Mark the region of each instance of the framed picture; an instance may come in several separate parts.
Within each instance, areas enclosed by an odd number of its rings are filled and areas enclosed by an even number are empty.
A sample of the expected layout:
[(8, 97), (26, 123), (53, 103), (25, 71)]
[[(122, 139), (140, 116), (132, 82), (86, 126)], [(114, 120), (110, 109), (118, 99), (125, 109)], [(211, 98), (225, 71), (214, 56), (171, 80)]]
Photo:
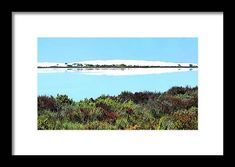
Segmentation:
[(13, 26), (14, 92), (13, 127), (13, 154), (18, 155), (223, 155), (223, 13), (119, 13), (26, 13), (12, 12)]

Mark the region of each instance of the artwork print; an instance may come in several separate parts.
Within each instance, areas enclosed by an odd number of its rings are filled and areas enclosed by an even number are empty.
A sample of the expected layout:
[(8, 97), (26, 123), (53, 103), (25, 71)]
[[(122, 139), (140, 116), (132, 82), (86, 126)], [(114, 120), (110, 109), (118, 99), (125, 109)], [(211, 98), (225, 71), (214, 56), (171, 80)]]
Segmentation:
[(37, 40), (38, 57), (37, 70), (38, 87), (37, 102), (37, 124), (38, 130), (198, 130), (198, 38), (194, 37), (160, 38), (157, 37), (147, 38), (138, 37), (134, 38), (125, 37), (119, 38), (114, 37), (94, 38), (83, 38), (79, 37), (69, 38), (54, 38), (39, 37)]

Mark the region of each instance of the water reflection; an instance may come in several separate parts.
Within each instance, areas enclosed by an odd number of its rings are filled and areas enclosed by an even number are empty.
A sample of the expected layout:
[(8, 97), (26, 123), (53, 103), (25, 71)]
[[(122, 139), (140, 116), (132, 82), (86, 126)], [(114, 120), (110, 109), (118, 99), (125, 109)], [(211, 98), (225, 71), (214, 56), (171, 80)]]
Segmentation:
[(135, 75), (139, 75), (156, 74), (169, 73), (178, 72), (197, 71), (197, 68), (108, 68), (110, 69), (104, 68), (39, 68), (38, 71), (38, 73), (49, 73), (68, 72), (78, 72), (85, 75), (105, 75), (116, 76)]

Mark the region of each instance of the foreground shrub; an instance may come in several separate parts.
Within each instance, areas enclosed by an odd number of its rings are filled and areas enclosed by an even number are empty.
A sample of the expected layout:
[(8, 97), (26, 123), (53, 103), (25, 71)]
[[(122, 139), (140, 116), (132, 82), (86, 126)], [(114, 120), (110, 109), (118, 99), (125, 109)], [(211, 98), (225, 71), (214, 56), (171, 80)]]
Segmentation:
[(115, 130), (119, 129), (128, 130), (150, 130), (154, 129), (175, 130), (196, 130), (198, 127), (198, 98), (197, 87), (193, 88), (175, 87), (163, 93), (147, 92), (138, 92), (134, 93), (128, 92), (123, 92), (117, 96), (106, 96), (104, 95), (94, 99), (93, 98), (81, 100), (77, 102), (74, 101), (65, 95), (57, 95), (56, 97), (48, 96), (38, 96), (38, 130), (57, 129), (79, 129), (102, 130)]
[(174, 119), (177, 120), (176, 127), (177, 129), (192, 130), (197, 130), (198, 128), (198, 116), (197, 109), (195, 108), (191, 108), (190, 110), (186, 110), (175, 112), (173, 115)]
[(135, 127), (137, 129), (156, 129), (156, 121), (157, 123), (159, 118), (155, 118), (150, 111), (146, 108), (142, 106), (137, 106), (132, 114), (126, 114), (121, 116), (128, 119), (128, 127), (126, 128), (133, 128)]
[(162, 130), (173, 130), (177, 129), (176, 124), (177, 119), (176, 121), (172, 116), (168, 115), (161, 117), (159, 121), (159, 123), (157, 129)]
[(121, 118), (117, 120), (115, 125), (116, 125), (118, 129), (126, 129), (129, 125), (128, 119), (126, 118)]
[(197, 109), (193, 107), (189, 110), (185, 110), (174, 112), (173, 114), (164, 116), (160, 118), (159, 124), (157, 129), (164, 130), (197, 130), (198, 128), (198, 116)]
[(115, 126), (117, 125), (114, 125), (108, 122), (102, 121), (91, 121), (93, 122), (89, 122), (85, 124), (84, 123), (84, 128), (88, 130), (116, 130), (119, 129)]
[(41, 130), (54, 129), (58, 128), (59, 130), (60, 126), (60, 120), (59, 122), (57, 113), (45, 110), (46, 111), (42, 111), (40, 115), (39, 113), (38, 120), (38, 129)]
[(84, 124), (70, 122), (68, 121), (66, 121), (62, 123), (61, 128), (63, 130), (79, 130), (77, 129), (82, 130), (88, 129), (83, 125)]

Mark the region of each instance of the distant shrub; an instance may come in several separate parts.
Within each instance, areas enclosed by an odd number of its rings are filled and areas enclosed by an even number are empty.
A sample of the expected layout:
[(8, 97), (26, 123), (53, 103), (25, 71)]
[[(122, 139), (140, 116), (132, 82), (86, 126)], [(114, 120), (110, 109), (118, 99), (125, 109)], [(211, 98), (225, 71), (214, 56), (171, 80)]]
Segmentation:
[(160, 93), (148, 92), (147, 91), (143, 92), (137, 92), (133, 93), (125, 91), (123, 92), (119, 95), (116, 97), (122, 102), (128, 101), (130, 100), (137, 104), (145, 103), (149, 100), (156, 98), (160, 95)]
[(136, 92), (135, 94), (134, 92), (134, 97), (133, 101), (138, 104), (142, 103), (146, 103), (151, 97), (150, 98), (149, 94), (142, 92)]
[(58, 104), (63, 105), (61, 106), (67, 105), (71, 105), (73, 102), (72, 98), (71, 100), (67, 95), (61, 95), (57, 94), (56, 98), (55, 98)]
[(167, 91), (168, 94), (173, 95), (181, 94), (185, 94), (188, 88), (189, 87), (183, 88), (185, 87), (173, 87)]
[(187, 86), (185, 87), (173, 87), (169, 89), (166, 93), (172, 95), (176, 95), (188, 93), (188, 94), (192, 93), (192, 92), (197, 90), (199, 88), (197, 87), (192, 88)]
[(124, 102), (129, 100), (133, 100), (133, 93), (132, 92), (125, 91), (121, 92), (121, 94), (116, 97), (122, 102)]
[(97, 98), (96, 99), (96, 100), (103, 99), (110, 99), (114, 100), (118, 99), (114, 96), (104, 95), (102, 95)]
[(63, 106), (70, 105), (71, 105), (75, 102), (66, 95), (60, 95), (58, 94), (55, 98), (52, 96), (48, 97), (50, 96), (38, 96), (38, 111), (46, 110), (55, 111), (59, 111), (61, 110)]
[(53, 111), (57, 111), (58, 109), (58, 108), (55, 98), (51, 96), (50, 97), (48, 96), (38, 96), (38, 111), (47, 110)]
[(94, 100), (91, 100), (85, 99), (83, 100), (82, 100), (76, 103), (75, 105), (79, 108), (88, 108), (92, 109), (95, 108), (95, 104)]
[(110, 98), (100, 98), (95, 101), (96, 103), (96, 107), (98, 107), (102, 109), (103, 109), (103, 110), (108, 112), (109, 111), (115, 111), (120, 110), (121, 106), (121, 103), (117, 102), (117, 101)]

